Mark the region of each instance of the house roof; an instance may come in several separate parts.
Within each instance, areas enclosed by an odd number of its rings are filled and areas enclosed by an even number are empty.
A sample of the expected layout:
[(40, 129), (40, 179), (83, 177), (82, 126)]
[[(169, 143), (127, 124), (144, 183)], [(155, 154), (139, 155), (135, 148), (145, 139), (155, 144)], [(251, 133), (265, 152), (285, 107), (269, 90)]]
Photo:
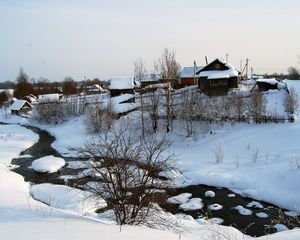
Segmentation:
[(133, 89), (135, 85), (134, 82), (134, 78), (131, 76), (127, 77), (115, 77), (111, 79), (110, 89), (115, 89), (119, 90), (124, 89)]
[[(217, 58), (201, 69), (196, 73), (199, 77), (206, 77), (209, 79), (214, 79), (227, 78), (236, 77), (240, 74), (239, 73), (231, 64), (225, 62), (223, 59)], [(216, 62), (218, 62), (224, 65), (227, 69), (225, 70), (207, 70), (208, 66)]]
[(14, 110), (19, 111), (20, 110), (26, 105), (31, 108), (32, 108), (32, 105), (28, 102), (25, 100), (16, 100), (10, 107), (11, 110)]
[(180, 74), (180, 78), (193, 78), (194, 76), (194, 72), (195, 70), (195, 74), (203, 68), (203, 66), (196, 66), (196, 68), (194, 67), (184, 67)]
[(38, 97), (38, 101), (39, 103), (43, 103), (54, 102), (59, 101), (61, 94), (57, 93), (51, 93), (53, 94), (49, 94), (39, 95)]
[(146, 74), (142, 77), (144, 78), (140, 81), (142, 82), (157, 81), (160, 79), (160, 75), (158, 74)]
[(282, 82), (275, 79), (276, 78), (272, 78), (270, 79), (257, 79), (256, 82), (259, 83), (266, 83), (272, 85), (277, 85), (277, 88), (280, 89), (285, 88), (287, 87), (285, 83)]

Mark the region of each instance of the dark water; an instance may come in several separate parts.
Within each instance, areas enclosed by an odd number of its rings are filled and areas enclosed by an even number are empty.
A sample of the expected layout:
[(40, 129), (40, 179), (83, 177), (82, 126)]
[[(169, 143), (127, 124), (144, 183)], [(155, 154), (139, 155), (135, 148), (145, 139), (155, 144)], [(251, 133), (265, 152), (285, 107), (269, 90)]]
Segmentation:
[[(204, 206), (201, 210), (193, 211), (184, 211), (177, 206), (179, 205), (166, 203), (161, 206), (166, 210), (172, 213), (184, 213), (190, 215), (195, 219), (203, 217), (210, 218), (220, 218), (224, 220), (223, 225), (232, 226), (238, 229), (248, 235), (255, 236), (260, 236), (277, 231), (273, 227), (269, 228), (277, 223), (283, 224), (291, 229), (294, 227), (300, 227), (300, 222), (296, 218), (290, 217), (282, 213), (283, 210), (271, 204), (253, 199), (243, 197), (237, 194), (233, 197), (228, 197), (229, 194), (235, 194), (231, 191), (224, 188), (219, 188), (202, 185), (195, 185), (182, 188), (172, 189), (166, 190), (169, 196), (175, 196), (181, 193), (191, 193), (193, 198), (201, 198), (203, 202)], [(46, 183), (65, 184), (64, 180), (59, 178), (60, 176), (67, 175), (76, 175), (84, 169), (76, 169), (67, 168), (67, 164), (59, 171), (55, 173), (40, 173), (36, 172), (32, 169), (28, 168), (34, 160), (49, 155), (64, 158), (66, 162), (77, 160), (84, 160), (86, 159), (68, 158), (63, 157), (54, 149), (51, 146), (55, 139), (48, 132), (35, 127), (25, 126), (39, 135), (39, 140), (31, 147), (21, 153), (21, 155), (26, 155), (30, 153), (31, 157), (17, 158), (13, 159), (12, 163), (20, 167), (13, 169), (13, 171), (22, 175), (26, 180), (35, 184)], [(241, 215), (234, 207), (238, 206), (239, 205), (252, 211), (252, 215), (248, 216)], [(91, 179), (89, 177), (85, 177), (78, 180), (69, 180), (68, 184), (72, 186), (76, 186), (76, 183), (82, 185)], [(253, 201), (259, 202), (264, 207), (261, 209), (246, 207), (246, 205)], [(216, 211), (208, 209), (208, 206), (216, 203), (223, 205), (222, 209)], [(209, 190), (215, 192), (216, 196), (212, 198), (205, 197), (205, 192)], [(262, 211), (270, 216), (267, 218), (258, 218), (255, 214)]]

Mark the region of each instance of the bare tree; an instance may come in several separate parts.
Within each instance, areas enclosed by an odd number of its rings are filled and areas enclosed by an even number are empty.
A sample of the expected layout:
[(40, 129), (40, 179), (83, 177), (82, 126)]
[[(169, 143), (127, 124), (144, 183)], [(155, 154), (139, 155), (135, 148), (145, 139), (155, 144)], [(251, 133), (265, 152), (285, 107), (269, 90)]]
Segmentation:
[(180, 94), (180, 100), (178, 107), (178, 111), (179, 119), (183, 121), (184, 123), (184, 128), (186, 132), (186, 137), (190, 137), (195, 136), (195, 130), (196, 132), (195, 126), (195, 122), (197, 118), (198, 102), (197, 104), (198, 97), (197, 92), (193, 91), (190, 91), (187, 89)]
[(111, 101), (109, 101), (106, 105), (98, 103), (89, 106), (86, 110), (87, 127), (89, 132), (91, 132), (100, 133), (109, 131), (113, 125), (114, 120), (117, 119), (117, 115), (114, 110)]
[(77, 92), (77, 82), (75, 82), (73, 78), (69, 77), (66, 77), (64, 80), (62, 88), (63, 92), (65, 95), (69, 95), (76, 94)]
[[(145, 62), (142, 60), (144, 59), (139, 58), (134, 64), (134, 74), (135, 80), (140, 82), (141, 85), (142, 80), (144, 80), (146, 76), (147, 72), (145, 65)], [(141, 117), (142, 133), (142, 137), (144, 140), (145, 134), (145, 104), (143, 96), (144, 92), (144, 89), (141, 89), (140, 94), (140, 109)]]
[(168, 153), (170, 142), (165, 138), (160, 139), (150, 136), (143, 140), (127, 125), (117, 128), (113, 128), (105, 134), (100, 134), (94, 139), (86, 143), (82, 151), (86, 156), (90, 158), (91, 166), (95, 172), (95, 177), (91, 180), (97, 183), (90, 186), (89, 190), (96, 195), (104, 199), (112, 209), (117, 223), (121, 225), (128, 224), (140, 224), (147, 223), (147, 217), (150, 211), (155, 211), (155, 203), (160, 203), (164, 198), (163, 193), (157, 194), (159, 190), (172, 186), (172, 180), (165, 181), (158, 178), (160, 171), (167, 172), (174, 170), (173, 155)]
[(298, 95), (296, 91), (292, 86), (287, 93), (285, 97), (284, 102), (285, 111), (290, 113), (292, 114), (297, 113), (297, 112), (299, 105), (299, 99)]
[(156, 71), (156, 72), (160, 74), (161, 78), (166, 79), (175, 79), (178, 75), (180, 72), (180, 65), (177, 61), (176, 59), (176, 55), (175, 50), (170, 51), (168, 48), (164, 48), (159, 59), (158, 60), (154, 62), (154, 67)]
[(256, 123), (260, 122), (265, 114), (266, 110), (266, 100), (262, 92), (257, 91), (253, 91), (249, 102), (249, 111), (251, 115), (256, 122)]
[(180, 72), (180, 65), (178, 62), (177, 63), (175, 50), (171, 51), (167, 48), (164, 48), (158, 60), (154, 62), (154, 67), (157, 73), (160, 74), (161, 78), (165, 79), (167, 81), (166, 96), (166, 111), (167, 127), (166, 131), (169, 132), (171, 129), (171, 123), (172, 119), (171, 112), (171, 92), (170, 94), (171, 89), (170, 80), (176, 78)]
[(50, 124), (57, 124), (63, 122), (67, 120), (66, 116), (66, 112), (64, 107), (64, 103), (60, 102), (54, 102), (52, 103), (43, 104), (39, 104), (34, 108), (33, 115), (33, 119), (39, 122), (42, 122)]

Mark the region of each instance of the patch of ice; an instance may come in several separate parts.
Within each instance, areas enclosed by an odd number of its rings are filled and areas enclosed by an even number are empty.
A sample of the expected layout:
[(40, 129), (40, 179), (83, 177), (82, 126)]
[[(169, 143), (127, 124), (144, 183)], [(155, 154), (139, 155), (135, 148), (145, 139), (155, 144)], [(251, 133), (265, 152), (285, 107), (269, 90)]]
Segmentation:
[(214, 192), (210, 190), (205, 192), (205, 197), (210, 198), (216, 197), (215, 196), (215, 192)]
[(234, 194), (229, 194), (228, 193), (227, 197), (233, 198), (237, 196)]
[(258, 212), (260, 213), (256, 213), (256, 216), (260, 218), (268, 218), (269, 216), (269, 215), (263, 212)]
[(210, 210), (214, 210), (215, 211), (220, 210), (224, 207), (222, 205), (215, 203), (208, 206), (209, 211)]
[(31, 167), (37, 172), (45, 173), (44, 172), (52, 173), (56, 172), (65, 165), (65, 159), (55, 157), (51, 155), (33, 161)]
[(252, 211), (248, 209), (243, 207), (244, 206), (239, 205), (234, 208), (234, 209), (238, 210), (241, 215), (247, 215), (245, 216), (249, 215), (252, 215)]
[(185, 203), (180, 204), (179, 208), (184, 210), (185, 211), (192, 211), (202, 209), (203, 207), (202, 199), (200, 198), (191, 198), (193, 199), (189, 199), (189, 201)]
[(190, 193), (183, 193), (178, 195), (167, 199), (167, 202), (173, 204), (182, 204), (188, 202), (189, 200), (192, 196), (192, 194)]
[(246, 206), (250, 208), (257, 208), (262, 209), (263, 207), (264, 206), (260, 203), (256, 201), (251, 201), (253, 202), (248, 203)]

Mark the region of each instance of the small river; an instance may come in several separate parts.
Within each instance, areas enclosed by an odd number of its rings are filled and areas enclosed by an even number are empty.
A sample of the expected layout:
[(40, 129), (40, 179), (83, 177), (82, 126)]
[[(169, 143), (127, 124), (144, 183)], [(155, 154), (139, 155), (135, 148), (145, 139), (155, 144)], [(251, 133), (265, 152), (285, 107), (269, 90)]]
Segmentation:
[[(172, 213), (184, 213), (190, 215), (195, 219), (204, 217), (208, 218), (223, 219), (222, 225), (232, 226), (238, 229), (248, 235), (255, 236), (261, 236), (270, 233), (276, 232), (276, 228), (270, 227), (278, 223), (286, 225), (289, 228), (300, 227), (300, 223), (296, 218), (285, 215), (286, 210), (280, 208), (268, 203), (240, 196), (227, 189), (203, 185), (195, 185), (182, 188), (168, 189), (167, 192), (171, 197), (183, 193), (191, 193), (193, 198), (201, 198), (203, 202), (204, 206), (201, 210), (191, 211), (186, 211), (179, 209), (179, 205), (166, 203), (161, 206), (166, 210)], [(46, 183), (61, 184), (65, 184), (65, 181), (60, 177), (65, 175), (72, 176), (76, 176), (85, 169), (77, 169), (67, 168), (69, 161), (86, 160), (78, 158), (65, 158), (50, 146), (54, 142), (55, 138), (46, 131), (35, 127), (28, 126), (24, 126), (39, 135), (39, 140), (31, 147), (22, 152), (20, 158), (14, 158), (11, 163), (20, 167), (13, 169), (13, 171), (23, 176), (25, 180), (34, 184)], [(55, 173), (38, 173), (29, 167), (34, 160), (49, 155), (64, 158), (67, 164), (59, 171)], [(238, 210), (233, 209), (239, 205), (252, 211), (250, 215), (242, 215)], [(67, 185), (78, 187), (78, 179), (74, 180), (70, 179)], [(80, 178), (80, 185), (82, 185), (90, 180), (89, 176)], [(215, 197), (206, 197), (204, 193), (211, 190), (215, 193)], [(247, 207), (247, 205), (255, 200), (257, 206)], [(262, 213), (267, 218), (257, 217), (257, 213)], [(210, 209), (210, 205), (215, 206), (215, 210)], [(223, 208), (219, 209), (220, 204)]]

